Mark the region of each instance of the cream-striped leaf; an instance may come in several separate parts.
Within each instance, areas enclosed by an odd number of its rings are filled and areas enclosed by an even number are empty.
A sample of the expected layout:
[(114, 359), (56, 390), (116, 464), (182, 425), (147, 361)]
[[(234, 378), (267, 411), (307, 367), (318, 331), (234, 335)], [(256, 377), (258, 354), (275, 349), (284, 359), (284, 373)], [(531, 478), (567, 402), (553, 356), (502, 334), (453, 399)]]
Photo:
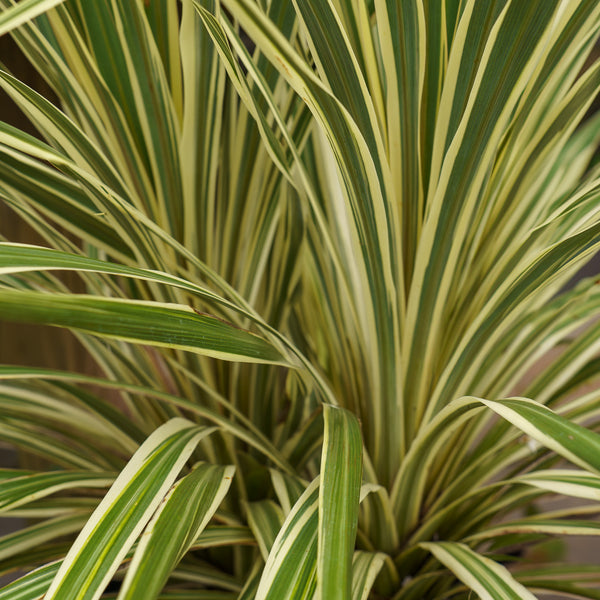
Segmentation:
[(16, 4), (0, 12), (0, 35), (4, 34), (32, 19), (63, 2), (65, 0), (21, 0)]
[(278, 600), (282, 598), (297, 600), (312, 598), (316, 588), (317, 547), (319, 494), (319, 480), (315, 479), (307, 488), (292, 509), (275, 540), (266, 562), (256, 596), (262, 600)]
[(158, 597), (172, 570), (191, 547), (212, 517), (230, 487), (234, 471), (234, 467), (221, 467), (202, 463), (190, 473), (177, 482), (167, 495), (145, 530), (133, 556), (118, 596), (119, 600), (153, 600)]
[(248, 524), (254, 535), (264, 560), (267, 561), (270, 552), (274, 542), (284, 522), (284, 514), (280, 507), (274, 502), (270, 500), (247, 503), (247, 514)]
[(238, 328), (217, 318), (194, 311), (193, 307), (144, 301), (137, 301), (81, 295), (76, 297), (71, 295), (47, 294), (35, 292), (0, 290), (0, 309), (5, 320), (34, 322), (65, 327), (126, 341), (180, 349), (228, 360), (249, 362), (284, 363), (284, 359), (278, 350), (259, 336)]
[(593, 500), (600, 501), (600, 476), (594, 473), (590, 473), (581, 471), (560, 469), (554, 469), (552, 470), (537, 470), (533, 472), (524, 474), (512, 480), (512, 482), (521, 483), (562, 495)]
[(515, 398), (499, 401), (481, 400), (482, 403), (492, 409), (509, 422), (544, 446), (548, 448), (577, 465), (585, 469), (596, 473), (600, 473), (600, 435), (588, 429), (569, 421), (558, 415), (548, 408), (531, 400), (520, 398)]
[(352, 560), (357, 528), (362, 469), (362, 440), (358, 422), (355, 416), (343, 409), (324, 405), (324, 422), (325, 430), (321, 463), (321, 479), (319, 491), (319, 526), (317, 564), (317, 598), (343, 600), (351, 595), (352, 575)]
[(352, 600), (367, 600), (372, 590), (373, 585), (386, 559), (386, 555), (382, 553), (374, 553), (362, 551), (354, 552), (352, 564)]
[(478, 554), (465, 545), (453, 542), (434, 542), (421, 544), (421, 547), (432, 553), (438, 560), (455, 574), (468, 588), (472, 590), (483, 600), (536, 600), (534, 595), (514, 579), (507, 568), (488, 558)]
[(0, 513), (8, 512), (17, 507), (64, 490), (82, 488), (107, 488), (113, 483), (115, 476), (108, 473), (89, 473), (73, 471), (49, 471), (51, 472), (39, 473), (25, 472), (21, 474), (14, 472), (7, 478), (2, 477), (2, 484), (0, 490)]
[(58, 561), (35, 569), (11, 583), (0, 589), (0, 600), (39, 600), (43, 597), (56, 573), (60, 567), (60, 561)]
[(49, 600), (89, 600), (99, 598), (128, 551), (162, 501), (169, 488), (174, 482), (200, 440), (210, 434), (214, 429), (199, 427), (184, 419), (173, 419), (156, 430), (144, 443), (134, 455), (83, 528), (64, 560), (45, 597)]

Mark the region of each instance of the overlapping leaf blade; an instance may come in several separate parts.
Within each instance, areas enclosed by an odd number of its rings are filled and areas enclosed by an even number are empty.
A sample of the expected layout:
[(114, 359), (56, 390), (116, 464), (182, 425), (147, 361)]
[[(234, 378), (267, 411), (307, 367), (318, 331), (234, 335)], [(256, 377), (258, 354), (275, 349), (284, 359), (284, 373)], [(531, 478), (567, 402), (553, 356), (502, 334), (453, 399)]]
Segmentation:
[[(600, 137), (600, 120), (579, 126), (600, 86), (600, 66), (583, 67), (600, 29), (600, 5), (594, 0), (522, 2), (511, 0), (350, 1), (186, 0), (182, 2), (69, 2), (41, 15), (58, 2), (0, 0), (0, 32), (20, 23), (20, 9), (35, 17), (11, 31), (26, 55), (59, 95), (57, 107), (4, 71), (0, 81), (46, 142), (0, 124), (0, 195), (57, 250), (0, 244), (0, 308), (7, 317), (67, 326), (75, 332), (109, 380), (40, 370), (1, 369), (1, 439), (65, 469), (64, 474), (32, 475), (31, 490), (8, 487), (14, 513), (49, 521), (22, 534), (33, 544), (42, 531), (74, 535), (78, 519), (86, 519), (96, 496), (45, 498), (52, 491), (94, 480), (104, 485), (149, 430), (182, 413), (222, 429), (201, 445), (201, 456), (214, 464), (236, 464), (240, 476), (233, 499), (214, 526), (194, 536), (200, 512), (182, 520), (181, 539), (157, 559), (153, 596), (177, 560), (182, 557), (160, 598), (350, 597), (365, 600), (371, 591), (400, 600), (478, 593), (485, 598), (530, 598), (521, 585), (594, 598), (592, 591), (554, 579), (549, 569), (514, 575), (463, 544), (431, 539), (503, 543), (559, 533), (592, 532), (593, 505), (501, 523), (494, 518), (555, 493), (598, 500), (598, 437), (577, 423), (595, 423), (600, 415), (593, 394), (572, 400), (570, 394), (597, 374), (597, 324), (580, 334), (600, 306), (594, 281), (563, 295), (561, 287), (599, 246), (599, 171), (588, 167)], [(149, 529), (200, 491), (187, 487), (199, 473), (186, 472)], [(523, 389), (522, 378), (548, 349), (567, 349)], [(116, 410), (73, 388), (81, 385), (119, 391)], [(134, 559), (123, 595), (142, 590), (144, 559)], [(76, 270), (86, 293), (72, 296), (56, 270)], [(321, 435), (320, 401), (352, 410), (364, 428), (364, 455), (357, 424), (347, 411), (325, 405), (325, 436)], [(361, 466), (365, 476), (358, 537), (362, 552), (354, 553)], [(31, 556), (31, 564), (55, 559), (62, 550), (54, 545)], [(118, 555), (97, 562), (105, 574), (118, 567)], [(559, 456), (589, 472), (557, 470)], [(585, 575), (561, 565), (556, 571), (574, 580)], [(40, 584), (34, 576), (21, 582), (34, 595)], [(5, 563), (6, 568), (29, 564), (20, 554)], [(132, 548), (135, 532), (114, 544)], [(79, 592), (69, 575), (66, 599)], [(291, 372), (251, 361), (298, 367)], [(497, 400), (518, 393), (535, 398)], [(89, 589), (104, 586), (99, 574)]]
[(0, 12), (0, 36), (30, 20), (63, 2), (65, 0), (20, 0), (17, 4)]
[(352, 600), (367, 600), (372, 589), (374, 583), (382, 567), (386, 557), (384, 553), (371, 553), (360, 551), (354, 553), (352, 565), (353, 576), (352, 579)]
[(118, 477), (113, 485), (81, 532), (62, 564), (46, 594), (47, 599), (66, 600), (99, 598), (122, 560), (160, 503), (202, 437), (212, 433), (211, 429), (199, 427), (183, 419), (175, 419), (168, 422), (152, 434), (141, 447)]
[(295, 600), (311, 598), (316, 588), (317, 531), (318, 527), (319, 482), (317, 478), (310, 484), (294, 506), (285, 521), (274, 543), (268, 558), (255, 596), (264, 600), (277, 599), (284, 597)]
[(479, 595), (482, 600), (535, 600), (535, 596), (513, 578), (508, 570), (498, 563), (474, 552), (465, 545), (449, 542), (438, 542), (434, 543), (422, 543), (422, 547), (430, 552), (449, 569), (469, 588)]
[(56, 573), (60, 567), (61, 562), (56, 562), (38, 568), (0, 589), (0, 600), (37, 600), (43, 597)]
[(210, 519), (228, 490), (234, 473), (234, 468), (202, 464), (179, 481), (169, 493), (148, 525), (131, 561), (119, 595), (119, 599), (128, 600), (146, 599), (151, 600), (157, 598), (172, 570), (194, 543)]

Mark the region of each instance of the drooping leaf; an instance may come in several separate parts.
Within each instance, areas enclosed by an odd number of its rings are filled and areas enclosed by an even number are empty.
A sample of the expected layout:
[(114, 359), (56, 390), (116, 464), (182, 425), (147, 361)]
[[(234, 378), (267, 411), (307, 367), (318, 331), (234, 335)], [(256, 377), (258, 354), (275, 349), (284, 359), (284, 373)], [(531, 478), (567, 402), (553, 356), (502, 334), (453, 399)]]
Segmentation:
[(0, 600), (40, 600), (49, 587), (52, 580), (60, 567), (61, 562), (55, 562), (33, 570), (9, 584), (0, 589)]
[(0, 490), (0, 513), (11, 511), (12, 509), (63, 490), (75, 488), (102, 488), (109, 487), (114, 480), (114, 476), (109, 473), (89, 473), (73, 471), (53, 471), (44, 473), (15, 472), (6, 478), (2, 477), (2, 486)]
[(535, 596), (514, 579), (506, 567), (490, 559), (476, 553), (465, 545), (452, 542), (421, 543), (421, 547), (432, 553), (437, 559), (454, 573), (467, 587), (475, 592), (483, 600), (535, 600)]
[(89, 296), (51, 295), (38, 292), (9, 291), (2, 289), (0, 293), (0, 309), (5, 319), (13, 321), (25, 321), (72, 328), (94, 334), (133, 342), (187, 350), (223, 359), (252, 362), (283, 363), (283, 358), (277, 349), (257, 335), (237, 328), (217, 318), (195, 312), (192, 307), (187, 306)]

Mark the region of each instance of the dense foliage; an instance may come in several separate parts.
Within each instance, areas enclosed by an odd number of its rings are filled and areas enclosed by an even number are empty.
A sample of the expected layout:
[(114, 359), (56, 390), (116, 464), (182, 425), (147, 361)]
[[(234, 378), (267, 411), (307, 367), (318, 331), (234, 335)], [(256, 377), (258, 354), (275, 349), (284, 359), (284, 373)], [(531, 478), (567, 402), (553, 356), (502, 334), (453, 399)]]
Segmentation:
[[(600, 287), (594, 278), (564, 287), (600, 247), (600, 169), (593, 158), (600, 139), (600, 118), (584, 119), (600, 87), (600, 61), (588, 60), (600, 32), (600, 4), (595, 0), (41, 0), (0, 0), (0, 34), (10, 33), (56, 95), (56, 102), (29, 88), (2, 66), (0, 85), (36, 127), (37, 137), (0, 122), (0, 198), (37, 231), (45, 245), (0, 242), (0, 314), (3, 319), (70, 328), (96, 363), (101, 376), (29, 367), (0, 366), (0, 440), (20, 452), (24, 469), (0, 469), (1, 515), (28, 519), (24, 530), (0, 538), (0, 574), (18, 570), (25, 575), (0, 591), (0, 600), (266, 599), (528, 599), (550, 591), (574, 598), (600, 598), (597, 567), (527, 560), (527, 549), (555, 536), (599, 534), (600, 490), (600, 393), (590, 384), (599, 378)], [(560, 495), (577, 499), (564, 506), (545, 502)], [(77, 274), (72, 288), (61, 275), (67, 270)]]

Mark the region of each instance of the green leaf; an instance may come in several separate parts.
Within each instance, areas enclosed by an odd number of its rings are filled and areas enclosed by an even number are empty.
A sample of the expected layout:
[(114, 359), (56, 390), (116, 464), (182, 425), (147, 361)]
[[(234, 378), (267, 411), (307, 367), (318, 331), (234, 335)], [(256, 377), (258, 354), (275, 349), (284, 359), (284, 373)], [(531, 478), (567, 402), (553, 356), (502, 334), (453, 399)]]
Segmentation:
[(285, 516), (289, 514), (293, 506), (304, 492), (308, 483), (296, 476), (293, 476), (271, 468), (271, 477), (273, 487)]
[[(461, 425), (466, 423), (478, 412), (478, 406), (484, 405), (493, 410), (515, 427), (549, 449), (584, 469), (598, 472), (600, 467), (600, 435), (568, 420), (556, 414), (550, 409), (531, 400), (522, 398), (512, 398), (493, 401), (472, 397), (463, 397), (450, 403), (425, 427), (421, 428), (420, 434), (411, 448), (396, 479), (392, 493), (392, 500), (396, 517), (405, 531), (414, 527), (418, 521), (418, 512), (421, 505), (427, 473), (426, 467), (435, 459), (437, 454)], [(496, 462), (497, 450), (493, 448), (490, 452)], [(488, 466), (486, 476), (492, 476)], [(515, 447), (513, 453), (520, 448)]]
[(61, 560), (41, 567), (30, 572), (4, 587), (0, 589), (0, 600), (38, 600), (43, 597), (53, 579), (61, 565)]
[[(408, 3), (404, 6), (393, 0), (383, 1), (378, 0), (375, 4), (386, 87), (386, 111), (389, 163), (396, 166), (391, 173), (396, 198), (411, 198), (410, 202), (402, 202), (402, 254), (406, 280), (411, 279), (418, 238), (422, 225), (424, 210), (424, 192), (421, 177), (421, 142), (419, 138), (421, 126), (421, 100), (426, 59), (426, 49), (425, 44), (428, 39), (424, 11), (435, 12), (430, 3)], [(438, 40), (433, 35), (433, 43)]]
[(357, 529), (362, 470), (362, 440), (358, 421), (351, 412), (325, 404), (324, 409), (325, 431), (321, 461), (321, 480), (319, 494), (319, 537), (317, 559), (317, 598), (345, 600), (351, 596), (352, 560)]
[[(258, 450), (265, 453), (280, 468), (287, 472), (291, 469), (271, 442), (245, 417), (225, 400), (216, 395), (224, 409), (236, 419), (234, 420), (200, 404), (159, 390), (122, 381), (110, 381), (97, 377), (47, 369), (0, 365), (0, 380), (25, 379), (34, 380), (39, 379), (51, 381), (68, 382), (97, 386), (101, 388), (124, 391), (136, 397), (155, 397), (168, 406), (173, 406), (187, 411), (218, 426), (223, 430), (229, 432)], [(93, 415), (96, 422), (108, 416), (115, 418), (113, 412), (105, 403), (85, 397), (94, 411), (98, 410), (103, 417), (97, 414)], [(43, 444), (39, 454), (54, 456), (55, 454), (62, 458), (61, 446), (55, 443), (55, 445)], [(68, 456), (77, 468), (86, 467), (94, 468), (95, 464), (72, 453)], [(117, 421), (118, 426), (124, 430), (131, 429), (131, 436), (140, 440), (140, 431), (129, 421), (129, 429), (123, 421), (125, 417), (122, 415)], [(297, 486), (298, 492), (294, 502), (306, 486)], [(147, 403), (141, 403), (141, 408), (146, 411)], [(23, 444), (30, 443), (28, 438)]]
[(516, 483), (521, 483), (562, 495), (572, 497), (583, 498), (600, 501), (600, 478), (597, 474), (571, 470), (566, 470), (554, 469), (552, 470), (538, 470), (530, 473), (526, 473), (508, 481)]
[(493, 410), (516, 427), (533, 438), (539, 443), (584, 469), (600, 473), (600, 435), (586, 428), (571, 422), (555, 413), (550, 409), (531, 400), (520, 398), (514, 398), (500, 401), (481, 400), (482, 403)]
[(119, 600), (153, 600), (158, 597), (161, 590), (173, 569), (194, 543), (213, 515), (229, 488), (234, 472), (234, 467), (224, 467), (202, 464), (175, 484), (146, 528), (130, 564), (119, 594)]
[(467, 587), (475, 592), (483, 600), (536, 600), (535, 596), (513, 578), (509, 571), (503, 566), (492, 560), (476, 553), (465, 545), (453, 542), (438, 542), (434, 543), (423, 543), (419, 545), (433, 554), (436, 558), (456, 575)]
[(214, 357), (235, 361), (285, 364), (280, 352), (263, 339), (247, 331), (239, 329), (217, 318), (197, 313), (189, 306), (78, 295), (43, 294), (38, 292), (10, 291), (0, 288), (0, 310), (5, 320), (33, 322), (72, 328), (81, 331), (126, 341), (187, 350)]
[(247, 514), (248, 524), (254, 535), (259, 547), (264, 560), (267, 560), (274, 542), (282, 526), (284, 519), (284, 514), (280, 507), (274, 502), (270, 500), (263, 500), (263, 501), (247, 503)]
[[(341, 183), (338, 193), (342, 194), (345, 207), (343, 214), (347, 218), (352, 238), (358, 240), (351, 256), (352, 271), (357, 273), (356, 301), (365, 323), (362, 331), (367, 339), (369, 361), (382, 396), (365, 425), (371, 428), (367, 440), (379, 440), (373, 446), (373, 460), (385, 474), (385, 480), (391, 479), (398, 465), (398, 435), (402, 435), (401, 423), (402, 415), (396, 399), (400, 387), (397, 383), (399, 348), (399, 316), (402, 311), (398, 306), (403, 287), (398, 245), (400, 237), (396, 202), (389, 197), (388, 190), (390, 174), (389, 165), (383, 163), (384, 150), (381, 135), (366, 137), (341, 101), (330, 92), (329, 86), (317, 78), (309, 65), (255, 3), (245, 0), (226, 0), (223, 4), (232, 12), (255, 44), (304, 101), (324, 133), (330, 151), (334, 156)], [(305, 2), (303, 7), (319, 25), (314, 34), (321, 39), (329, 21), (336, 20), (329, 6), (322, 17)], [(347, 96), (357, 94), (359, 104), (365, 100), (362, 87), (354, 85)], [(350, 58), (344, 48), (338, 50)], [(368, 119), (375, 120), (374, 113)]]
[(154, 432), (136, 452), (88, 521), (64, 560), (45, 597), (48, 600), (89, 600), (99, 598), (121, 562), (159, 505), (198, 443), (202, 438), (211, 433), (214, 429), (199, 427), (183, 419), (172, 419)]
[(87, 520), (89, 513), (78, 511), (70, 511), (69, 513), (53, 518), (25, 527), (14, 532), (0, 537), (0, 561), (12, 556), (31, 551), (43, 544), (54, 539), (64, 536), (69, 536), (80, 530)]
[(191, 548), (194, 549), (208, 548), (220, 546), (234, 546), (243, 545), (256, 546), (256, 541), (251, 531), (248, 527), (236, 526), (207, 526), (194, 541)]
[(362, 551), (354, 552), (352, 564), (352, 600), (367, 600), (372, 589), (374, 583), (386, 559), (386, 555), (382, 553), (375, 553)]
[(472, 535), (464, 539), (468, 541), (494, 540), (498, 545), (502, 545), (502, 537), (507, 536), (523, 534), (566, 535), (596, 536), (600, 535), (600, 524), (593, 521), (547, 519), (537, 515), (531, 518), (511, 521), (479, 531)]
[(2, 478), (2, 486), (0, 490), (0, 513), (8, 512), (17, 507), (66, 489), (81, 488), (108, 488), (113, 482), (116, 475), (105, 473), (93, 473), (66, 471), (57, 471), (53, 472), (39, 473), (26, 472), (21, 474), (15, 473), (9, 478)]
[(291, 600), (311, 599), (316, 588), (316, 572), (319, 494), (319, 482), (316, 478), (308, 487), (293, 507), (285, 521), (274, 543), (265, 565), (256, 596), (262, 600), (279, 600), (283, 598)]
[(215, 305), (220, 305), (237, 312), (244, 317), (255, 320), (253, 315), (238, 306), (201, 285), (167, 273), (122, 265), (112, 262), (100, 260), (88, 257), (33, 245), (19, 244), (0, 242), (0, 274), (13, 274), (55, 270), (76, 271), (80, 273), (100, 273), (110, 275), (115, 275), (174, 287), (190, 293)]
[(65, 0), (22, 0), (17, 4), (0, 12), (0, 36), (6, 33), (63, 2)]
[(516, 575), (523, 584), (534, 591), (544, 593), (551, 592), (571, 598), (600, 600), (600, 590), (596, 589), (599, 581), (597, 565), (580, 565), (552, 564), (548, 566), (542, 564), (539, 568), (519, 569)]

